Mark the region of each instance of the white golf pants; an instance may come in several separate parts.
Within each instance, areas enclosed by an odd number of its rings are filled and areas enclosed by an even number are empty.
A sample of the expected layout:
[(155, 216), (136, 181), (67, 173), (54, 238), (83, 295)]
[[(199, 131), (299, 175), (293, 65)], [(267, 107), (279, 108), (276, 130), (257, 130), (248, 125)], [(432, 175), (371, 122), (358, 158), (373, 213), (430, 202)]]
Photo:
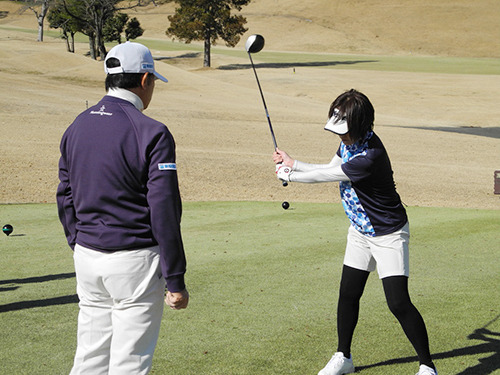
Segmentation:
[(158, 338), (163, 310), (165, 285), (160, 269), (159, 251), (158, 246), (146, 249), (109, 252), (100, 252), (75, 245), (74, 259), (77, 281), (77, 292), (80, 300), (79, 305), (77, 348), (72, 369), (70, 375), (88, 374), (93, 375), (132, 375), (147, 374), (151, 369), (153, 355)]

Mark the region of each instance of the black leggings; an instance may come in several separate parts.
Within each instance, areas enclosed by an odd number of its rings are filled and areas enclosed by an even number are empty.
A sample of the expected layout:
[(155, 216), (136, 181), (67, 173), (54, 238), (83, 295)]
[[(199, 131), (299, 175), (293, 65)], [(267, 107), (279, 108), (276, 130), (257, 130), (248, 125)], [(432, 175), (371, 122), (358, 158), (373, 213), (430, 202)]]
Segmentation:
[[(434, 368), (429, 349), (429, 344), (427, 332), (424, 322), (420, 314), (411, 301), (408, 291), (408, 278), (404, 276), (395, 276), (382, 279), (386, 299), (390, 310), (399, 321), (406, 335), (413, 346), (418, 356), (420, 363)], [(344, 265), (342, 275), (338, 305), (337, 317), (338, 339), (338, 347), (337, 351), (344, 353), (346, 357), (350, 356), (352, 337), (358, 320), (359, 312), (359, 302), (364, 290), (370, 272), (355, 269)]]

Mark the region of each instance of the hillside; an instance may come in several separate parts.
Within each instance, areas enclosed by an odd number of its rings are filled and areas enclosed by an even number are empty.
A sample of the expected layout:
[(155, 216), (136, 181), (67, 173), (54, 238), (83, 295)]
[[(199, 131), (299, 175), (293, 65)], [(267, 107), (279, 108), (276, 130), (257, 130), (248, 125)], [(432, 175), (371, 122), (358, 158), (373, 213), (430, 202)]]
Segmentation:
[[(284, 51), (303, 51), (337, 53), (383, 54), (417, 54), (443, 56), (482, 57), (500, 57), (500, 2), (496, 0), (392, 0), (317, 0), (313, 1), (295, 0), (252, 0), (250, 4), (242, 9), (241, 14), (247, 18), (249, 34), (260, 33), (266, 36), (267, 48)], [(129, 15), (138, 17), (146, 31), (143, 37), (166, 38), (165, 31), (168, 26), (168, 15), (173, 13), (175, 5), (171, 3), (157, 7), (151, 6), (128, 11)], [(0, 1), (0, 11), (9, 12), (8, 17), (0, 20), (0, 24), (36, 28), (36, 21), (32, 12), (28, 10), (19, 16), (19, 6), (9, 1)]]
[[(384, 54), (413, 54), (472, 57), (500, 57), (500, 2), (495, 0), (439, 0), (349, 0), (345, 1), (331, 0), (306, 1), (302, 0), (253, 0), (241, 12), (247, 19), (247, 25), (250, 34), (259, 33), (266, 37), (266, 47), (275, 50), (341, 53)], [(138, 9), (137, 13), (146, 30), (145, 36), (163, 37), (168, 24), (167, 15), (173, 12), (174, 6), (170, 4), (158, 8)]]
[[(328, 162), (338, 146), (338, 138), (324, 132), (323, 127), (330, 102), (344, 90), (354, 87), (368, 95), (376, 108), (376, 128), (390, 154), (398, 190), (407, 205), (489, 208), (500, 209), (499, 197), (493, 195), (493, 172), (499, 168), (500, 110), (500, 75), (487, 75), (364, 70), (355, 66), (349, 68), (307, 65), (294, 70), (261, 65), (257, 54), (255, 59), (280, 147), (299, 159), (312, 162)], [(272, 145), (262, 105), (247, 57), (214, 52), (212, 69), (201, 69), (201, 58), (198, 52), (169, 50), (160, 43), (153, 50), (159, 72), (168, 77), (170, 83), (157, 85), (148, 115), (167, 124), (176, 139), (181, 192), (184, 200), (250, 200), (339, 202), (336, 184), (291, 185), (284, 190), (276, 180), (271, 158)], [(33, 13), (16, 14), (17, 5), (0, 0), (0, 15), (9, 12), (0, 22), (0, 101), (2, 108), (0, 119), (0, 159), (3, 167), (0, 172), (0, 203), (54, 202), (57, 182), (58, 145), (63, 132), (78, 113), (97, 102), (104, 93), (102, 63), (84, 56), (89, 47), (83, 41), (77, 44), (75, 54), (66, 53), (63, 40), (47, 36), (43, 43), (36, 43), (36, 23)], [(494, 56), (498, 47), (497, 26), (489, 23), (498, 8), (497, 1), (478, 0), (472, 5), (463, 1), (440, 1), (437, 7), (430, 1), (408, 2), (408, 7), (397, 6), (401, 1), (348, 1), (334, 7), (329, 1), (255, 0), (244, 10), (250, 33), (263, 33), (266, 38), (266, 50), (332, 53), (345, 52), (403, 55), (412, 53), (466, 56)], [(144, 40), (164, 40), (165, 21), (173, 5), (140, 9), (131, 15), (137, 16), (146, 30)], [(450, 43), (454, 30), (475, 25), (475, 29)], [(233, 64), (241, 67), (237, 69), (220, 69)], [(425, 41), (425, 48), (417, 49)]]
[(453, 56), (500, 57), (500, 44), (497, 42), (500, 36), (500, 2), (495, 0), (480, 0), (476, 1), (458, 0), (350, 0), (343, 1), (333, 0), (305, 1), (301, 0), (253, 0), (243, 13), (247, 16), (252, 29), (265, 31), (276, 36), (271, 47), (279, 50), (320, 51), (334, 53), (403, 54), (416, 54)]

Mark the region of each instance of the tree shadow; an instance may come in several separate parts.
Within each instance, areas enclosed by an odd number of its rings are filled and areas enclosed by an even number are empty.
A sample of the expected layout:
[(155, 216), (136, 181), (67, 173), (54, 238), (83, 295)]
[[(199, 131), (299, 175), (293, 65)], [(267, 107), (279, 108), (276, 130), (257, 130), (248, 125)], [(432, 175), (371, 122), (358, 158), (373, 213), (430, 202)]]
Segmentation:
[[(441, 126), (443, 127), (436, 126), (432, 127), (422, 126), (394, 126), (396, 127), (405, 128), (409, 128), (422, 130), (426, 130), (446, 132), (456, 133), (463, 134), (480, 136), (497, 139), (500, 139), (500, 127), (490, 127), (470, 126), (448, 127)], [(385, 126), (390, 126), (389, 124)]]
[(201, 54), (201, 52), (195, 52), (191, 53), (187, 53), (182, 55), (176, 56), (166, 56), (154, 57), (154, 60), (162, 61), (163, 60), (171, 60), (189, 58), (198, 58)]
[(0, 313), (28, 309), (30, 308), (43, 307), (58, 305), (70, 304), (79, 302), (78, 296), (75, 294), (72, 295), (43, 299), (27, 301), (16, 302), (3, 305), (0, 305)]
[[(470, 340), (479, 340), (485, 342), (480, 344), (451, 350), (446, 352), (436, 353), (432, 355), (434, 360), (461, 357), (469, 355), (486, 354), (490, 354), (490, 356), (485, 358), (480, 358), (478, 364), (472, 367), (467, 368), (455, 375), (487, 375), (493, 373), (500, 368), (500, 332), (495, 332), (485, 328), (497, 320), (500, 316), (499, 315), (483, 327), (476, 330), (466, 338)], [(418, 358), (415, 356), (393, 359), (369, 365), (356, 367), (356, 372), (360, 372), (369, 368), (393, 365), (398, 364), (414, 362), (418, 362)]]
[[(322, 67), (342, 65), (352, 65), (364, 63), (372, 63), (379, 62), (376, 60), (355, 60), (353, 61), (330, 61), (308, 62), (289, 62), (277, 63), (263, 63), (253, 64), (257, 68), (267, 68), (282, 69), (286, 68), (307, 67)], [(249, 64), (231, 64), (227, 65), (220, 66), (216, 69), (223, 70), (236, 70), (251, 69), (253, 65)]]
[[(17, 302), (0, 305), (0, 313), (20, 310), (38, 307), (42, 307), (67, 304), (72, 303), (78, 303), (79, 300), (76, 294), (66, 296), (43, 299)], [(0, 280), (0, 285), (13, 284), (23, 284), (38, 283), (73, 278), (77, 275), (73, 272), (71, 273), (66, 273), (26, 278), (22, 279), (14, 279)], [(17, 290), (20, 286), (9, 286), (5, 287), (0, 287), (0, 292), (4, 292)]]
[(20, 287), (14, 286), (16, 287), (0, 287), (0, 292), (7, 291), (11, 291), (16, 290)]
[(11, 284), (22, 284), (37, 283), (50, 281), (57, 280), (72, 278), (76, 277), (75, 271), (71, 273), (67, 273), (52, 275), (40, 276), (36, 277), (32, 277), (21, 279), (0, 280), (0, 285)]

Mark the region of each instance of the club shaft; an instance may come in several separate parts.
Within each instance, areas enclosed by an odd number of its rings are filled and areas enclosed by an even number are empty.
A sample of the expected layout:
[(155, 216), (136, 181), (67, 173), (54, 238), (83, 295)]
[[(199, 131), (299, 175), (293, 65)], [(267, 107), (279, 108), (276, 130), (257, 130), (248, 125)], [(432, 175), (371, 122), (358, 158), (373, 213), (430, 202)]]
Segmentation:
[[(264, 107), (270, 131), (275, 151), (278, 148), (271, 121), (267, 107), (263, 93), (253, 61), (253, 60), (249, 51), (248, 53), (253, 70), (258, 86)], [(282, 183), (283, 187), (285, 187), (289, 184), (287, 182), (283, 180)]]
[(272, 138), (275, 150), (278, 148), (275, 135), (273, 129), (270, 117), (265, 100), (258, 77), (251, 55), (250, 51), (248, 54), (250, 59), (251, 63), (257, 83), (264, 107), (269, 127), (269, 128)]

